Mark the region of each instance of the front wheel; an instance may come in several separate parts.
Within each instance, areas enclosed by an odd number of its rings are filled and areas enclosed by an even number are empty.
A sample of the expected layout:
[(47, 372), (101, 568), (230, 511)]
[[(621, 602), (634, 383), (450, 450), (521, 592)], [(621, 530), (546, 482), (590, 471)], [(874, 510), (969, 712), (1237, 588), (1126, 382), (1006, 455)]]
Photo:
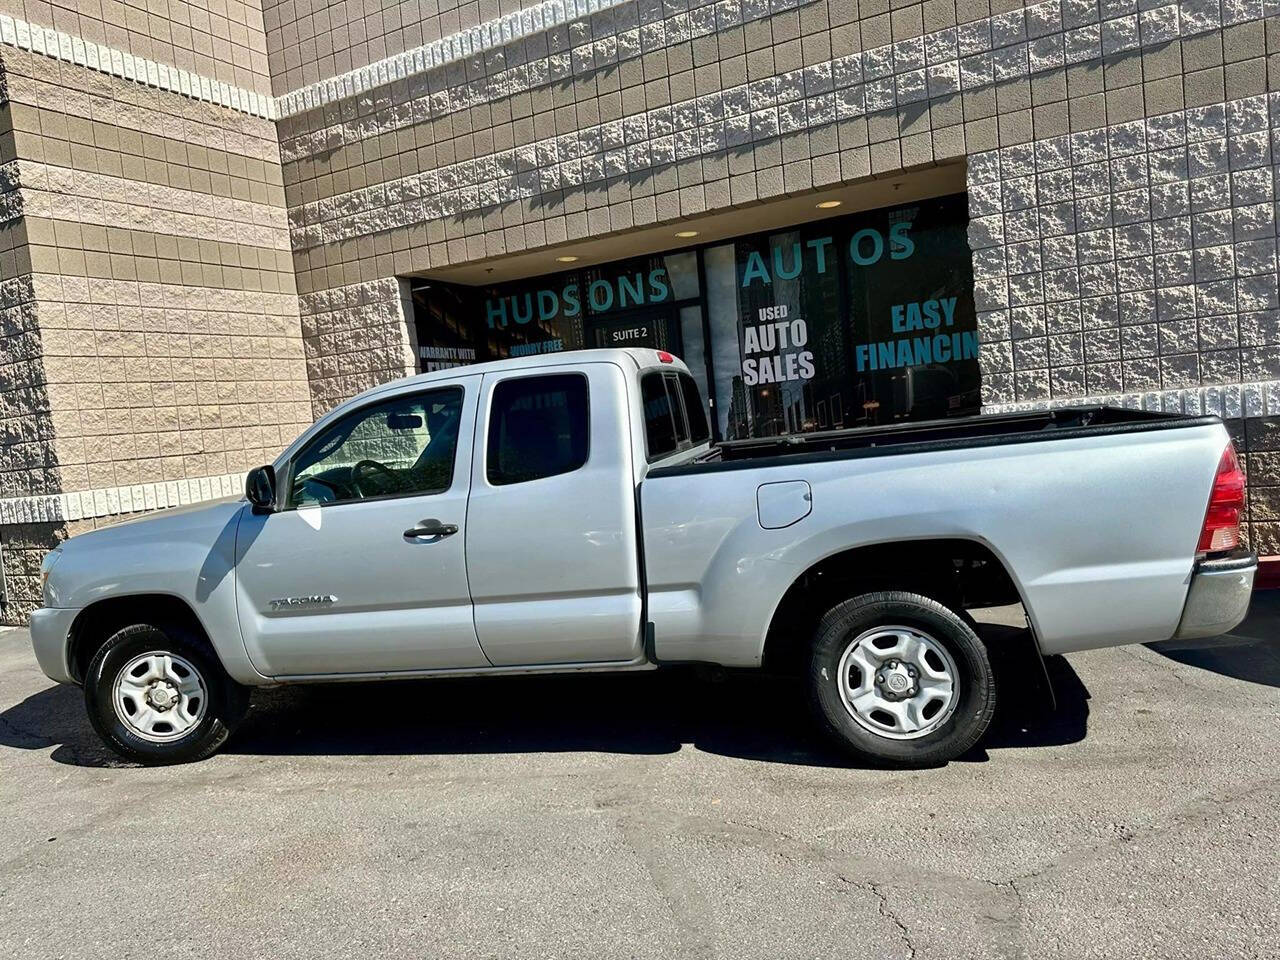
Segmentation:
[(896, 766), (932, 766), (951, 760), (973, 747), (987, 730), (996, 704), (996, 684), (985, 646), (961, 616), (938, 602), (918, 594), (892, 591), (863, 594), (836, 605), (821, 619), (814, 640), (809, 675), (810, 696), (821, 723), (840, 745), (864, 758)]
[(113, 634), (94, 655), (86, 673), (84, 691), (89, 720), (107, 745), (126, 758), (147, 765), (173, 764), (203, 759), (219, 749), (243, 716), (248, 706), (248, 690), (229, 678), (204, 640), (180, 626), (136, 623)]

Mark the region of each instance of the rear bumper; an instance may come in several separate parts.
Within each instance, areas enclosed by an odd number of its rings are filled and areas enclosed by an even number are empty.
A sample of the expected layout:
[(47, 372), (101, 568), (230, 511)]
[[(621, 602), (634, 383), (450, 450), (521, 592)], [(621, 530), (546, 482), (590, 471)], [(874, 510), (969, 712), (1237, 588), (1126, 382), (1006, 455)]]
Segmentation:
[(1213, 636), (1229, 631), (1244, 619), (1248, 611), (1257, 565), (1257, 556), (1247, 551), (1239, 551), (1226, 558), (1200, 561), (1194, 569), (1186, 601), (1175, 639), (1188, 639)]
[(29, 629), (35, 655), (40, 668), (50, 679), (62, 683), (74, 682), (67, 661), (68, 636), (73, 623), (80, 610), (71, 608), (39, 608), (31, 616)]

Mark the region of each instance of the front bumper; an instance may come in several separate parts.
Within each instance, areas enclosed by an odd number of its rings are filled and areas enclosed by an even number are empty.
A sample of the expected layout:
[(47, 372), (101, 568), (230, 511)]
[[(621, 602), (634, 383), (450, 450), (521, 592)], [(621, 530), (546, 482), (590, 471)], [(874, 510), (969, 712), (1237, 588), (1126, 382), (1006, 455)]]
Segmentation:
[(1247, 616), (1258, 559), (1253, 553), (1243, 550), (1221, 559), (1201, 560), (1193, 571), (1182, 617), (1174, 639), (1189, 639), (1213, 636), (1228, 632)]
[(50, 679), (61, 683), (74, 682), (67, 660), (68, 639), (72, 625), (80, 610), (73, 608), (39, 608), (32, 614), (29, 628), (34, 652), (40, 668)]

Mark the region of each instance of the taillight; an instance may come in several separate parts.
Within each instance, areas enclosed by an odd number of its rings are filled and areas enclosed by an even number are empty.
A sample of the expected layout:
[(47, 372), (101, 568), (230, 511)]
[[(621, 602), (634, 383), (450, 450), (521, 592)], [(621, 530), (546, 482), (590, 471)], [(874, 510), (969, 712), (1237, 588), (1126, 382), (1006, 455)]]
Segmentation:
[(1245, 479), (1237, 458), (1233, 445), (1229, 442), (1221, 458), (1213, 483), (1197, 550), (1203, 553), (1231, 550), (1239, 545), (1241, 514), (1245, 504)]
[(669, 352), (659, 350), (661, 351), (657, 351), (657, 357), (660, 363), (667, 364), (674, 363), (675, 357)]

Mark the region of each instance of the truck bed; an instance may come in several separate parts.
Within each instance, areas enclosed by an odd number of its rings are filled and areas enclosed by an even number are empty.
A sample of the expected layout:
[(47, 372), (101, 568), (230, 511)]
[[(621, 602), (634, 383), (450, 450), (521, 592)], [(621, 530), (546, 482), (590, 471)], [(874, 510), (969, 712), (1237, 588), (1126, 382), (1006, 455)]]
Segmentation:
[(1188, 427), (1221, 422), (1213, 415), (1188, 415), (1099, 405), (946, 419), (730, 441), (715, 444), (705, 456), (683, 464), (657, 468), (650, 473), (651, 477), (760, 466), (769, 461), (796, 463), (965, 448)]
[[(787, 587), (826, 559), (868, 545), (916, 541), (966, 541), (988, 551), (1006, 569), (1025, 606), (1044, 654), (1166, 639), (1177, 631), (1213, 480), (1230, 438), (1220, 419), (1098, 406), (977, 417), (720, 444), (698, 461), (652, 469), (640, 484), (649, 618), (655, 625), (659, 656), (750, 666), (733, 660), (736, 651), (763, 647), (763, 637), (747, 636), (772, 620)], [(778, 503), (786, 504), (796, 519), (776, 525)], [(760, 519), (767, 501), (772, 525)]]

